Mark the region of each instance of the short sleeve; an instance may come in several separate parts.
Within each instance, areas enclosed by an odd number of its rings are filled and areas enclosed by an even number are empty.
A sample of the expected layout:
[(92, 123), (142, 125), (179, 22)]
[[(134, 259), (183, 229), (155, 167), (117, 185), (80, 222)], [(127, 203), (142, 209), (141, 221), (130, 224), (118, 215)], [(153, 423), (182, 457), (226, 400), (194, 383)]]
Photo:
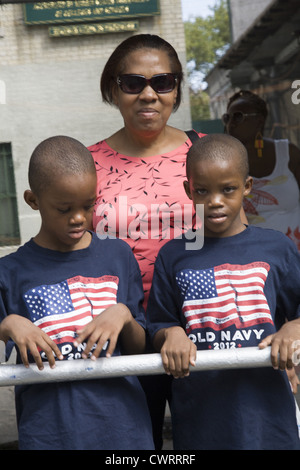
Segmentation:
[(281, 287), (278, 292), (277, 305), (277, 313), (280, 312), (281, 318), (285, 317), (289, 321), (300, 318), (300, 255), (294, 243), (286, 237), (286, 247), (287, 253), (285, 259), (284, 269), (282, 273), (282, 282)]
[(142, 279), (140, 270), (137, 262), (134, 256), (129, 247), (128, 246), (129, 258), (129, 272), (128, 287), (127, 302), (127, 306), (131, 312), (135, 320), (145, 329), (146, 327), (145, 310), (144, 312), (143, 303), (144, 297)]
[(161, 329), (176, 326), (182, 326), (180, 318), (179, 301), (177, 297), (176, 287), (173, 282), (172, 273), (166, 270), (161, 254), (159, 254), (155, 263), (153, 279), (147, 309), (147, 329), (152, 340), (157, 332)]
[[(7, 309), (6, 304), (7, 291), (0, 277), (0, 323), (7, 317), (8, 313)], [(1, 269), (1, 264), (0, 266), (0, 271)]]

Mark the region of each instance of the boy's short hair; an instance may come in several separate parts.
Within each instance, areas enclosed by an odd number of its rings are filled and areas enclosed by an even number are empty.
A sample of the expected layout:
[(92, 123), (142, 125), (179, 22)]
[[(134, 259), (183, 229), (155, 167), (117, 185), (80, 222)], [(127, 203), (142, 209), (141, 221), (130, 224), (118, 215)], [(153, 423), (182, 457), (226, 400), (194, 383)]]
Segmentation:
[(249, 167), (247, 151), (245, 147), (238, 139), (226, 134), (210, 134), (198, 139), (192, 146), (187, 153), (186, 170), (187, 179), (191, 178), (190, 177), (192, 162), (209, 160), (213, 161), (220, 160), (226, 160), (232, 156), (232, 151), (235, 150), (235, 157), (239, 155), (238, 167), (245, 181), (249, 174)]
[(61, 176), (89, 173), (96, 171), (94, 161), (92, 156), (88, 149), (81, 143), (77, 140), (71, 137), (65, 136), (54, 136), (42, 141), (34, 150), (30, 158), (28, 174), (29, 184), (32, 191), (37, 194), (43, 189)]

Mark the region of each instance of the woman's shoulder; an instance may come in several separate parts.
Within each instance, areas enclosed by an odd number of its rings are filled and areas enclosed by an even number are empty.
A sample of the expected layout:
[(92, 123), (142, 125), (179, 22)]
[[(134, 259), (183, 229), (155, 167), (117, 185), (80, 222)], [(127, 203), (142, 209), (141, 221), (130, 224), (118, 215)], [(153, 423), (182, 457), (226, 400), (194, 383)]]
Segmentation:
[(101, 140), (96, 143), (91, 145), (90, 145), (87, 147), (88, 149), (92, 154), (104, 150), (102, 149), (106, 149), (110, 146), (108, 146), (106, 140)]
[(192, 128), (186, 130), (182, 130), (177, 128), (169, 127), (171, 133), (175, 136), (173, 137), (178, 136), (179, 139), (181, 139), (181, 143), (190, 140), (191, 143), (194, 143), (197, 139), (205, 136), (206, 134), (197, 131)]
[(300, 188), (300, 152), (299, 148), (295, 145), (291, 143), (289, 143), (289, 157), (290, 155), (289, 167), (292, 172), (294, 175), (298, 183), (298, 184)]
[[(195, 139), (203, 137), (206, 134), (199, 133), (195, 131), (184, 131), (174, 127), (166, 126), (166, 135), (167, 137), (164, 144), (153, 146), (152, 153), (149, 155), (144, 155), (144, 153), (141, 149), (134, 151), (124, 146), (124, 136), (121, 140), (121, 131), (117, 132), (106, 139), (89, 146), (88, 149), (96, 161), (104, 157), (112, 157), (119, 158), (123, 157), (136, 162), (137, 158), (144, 159), (149, 163), (153, 161), (164, 159), (181, 157), (185, 158), (188, 150), (192, 145)], [(149, 152), (149, 148), (146, 153)]]

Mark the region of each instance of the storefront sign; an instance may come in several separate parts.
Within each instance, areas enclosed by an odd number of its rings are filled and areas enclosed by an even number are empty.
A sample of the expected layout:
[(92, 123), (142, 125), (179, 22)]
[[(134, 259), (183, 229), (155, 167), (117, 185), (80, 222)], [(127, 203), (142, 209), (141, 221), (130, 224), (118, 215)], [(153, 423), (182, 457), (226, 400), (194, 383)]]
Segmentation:
[(132, 32), (138, 30), (139, 23), (136, 21), (120, 21), (115, 23), (109, 22), (95, 23), (75, 24), (61, 25), (53, 26), (48, 28), (50, 38), (51, 37), (61, 37), (74, 36), (87, 35), (102, 34), (123, 32), (128, 31)]
[(42, 24), (69, 23), (95, 21), (101, 21), (113, 19), (133, 18), (138, 17), (160, 15), (159, 4), (159, 0), (68, 0), (66, 1), (54, 1), (24, 4), (24, 17), (25, 23), (29, 25)]

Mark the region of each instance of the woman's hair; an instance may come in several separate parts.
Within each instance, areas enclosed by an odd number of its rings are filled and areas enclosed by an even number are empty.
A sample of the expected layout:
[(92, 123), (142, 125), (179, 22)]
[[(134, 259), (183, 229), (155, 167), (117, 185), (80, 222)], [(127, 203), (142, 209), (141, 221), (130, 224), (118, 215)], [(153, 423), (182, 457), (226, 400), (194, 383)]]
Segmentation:
[(174, 111), (176, 111), (180, 105), (182, 93), (181, 88), (183, 77), (182, 65), (173, 46), (159, 36), (150, 34), (140, 34), (129, 37), (120, 44), (116, 48), (109, 58), (104, 68), (101, 76), (100, 87), (103, 101), (111, 105), (114, 105), (113, 98), (113, 90), (116, 85), (116, 80), (119, 75), (122, 74), (125, 66), (125, 62), (129, 54), (138, 50), (145, 49), (154, 49), (164, 51), (167, 55), (170, 62), (171, 72), (178, 76), (177, 85), (178, 89), (176, 101), (174, 105)]
[(242, 99), (252, 105), (258, 113), (259, 113), (266, 119), (268, 114), (267, 105), (266, 107), (266, 102), (256, 94), (252, 92), (249, 90), (243, 90), (243, 89), (231, 96), (228, 102), (227, 109), (228, 109), (233, 102), (239, 99)]

